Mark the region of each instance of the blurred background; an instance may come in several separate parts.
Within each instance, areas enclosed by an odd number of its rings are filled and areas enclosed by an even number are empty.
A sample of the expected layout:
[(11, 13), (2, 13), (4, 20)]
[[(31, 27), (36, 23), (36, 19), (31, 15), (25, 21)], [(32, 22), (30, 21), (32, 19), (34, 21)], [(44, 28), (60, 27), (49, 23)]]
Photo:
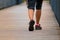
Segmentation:
[[(44, 0), (42, 6), (42, 13), (40, 22), (42, 29), (43, 30), (34, 30), (33, 32), (29, 32), (28, 29), (28, 25), (29, 21), (28, 16), (28, 11), (26, 2), (25, 1), (27, 0), (0, 0), (0, 40), (60, 40), (60, 0)], [(35, 16), (34, 17), (35, 19)]]
[[(60, 0), (43, 0), (45, 1), (49, 1), (53, 11), (54, 11), (56, 18), (60, 26)], [(10, 7), (14, 5), (17, 5), (22, 3), (26, 0), (0, 0), (0, 10), (5, 8)]]

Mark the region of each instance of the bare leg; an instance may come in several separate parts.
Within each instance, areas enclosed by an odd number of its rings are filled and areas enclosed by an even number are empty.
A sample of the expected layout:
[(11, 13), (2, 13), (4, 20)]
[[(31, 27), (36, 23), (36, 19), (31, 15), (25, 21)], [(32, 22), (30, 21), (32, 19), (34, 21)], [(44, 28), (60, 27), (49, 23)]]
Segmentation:
[(39, 21), (40, 23), (41, 14), (41, 10), (37, 10), (36, 13), (36, 22), (35, 29), (37, 30), (41, 30), (43, 28), (41, 27)]
[(34, 14), (34, 10), (30, 9), (28, 9), (28, 15), (30, 20), (33, 20)]
[(39, 23), (41, 16), (41, 10), (36, 10), (36, 24), (40, 24)]

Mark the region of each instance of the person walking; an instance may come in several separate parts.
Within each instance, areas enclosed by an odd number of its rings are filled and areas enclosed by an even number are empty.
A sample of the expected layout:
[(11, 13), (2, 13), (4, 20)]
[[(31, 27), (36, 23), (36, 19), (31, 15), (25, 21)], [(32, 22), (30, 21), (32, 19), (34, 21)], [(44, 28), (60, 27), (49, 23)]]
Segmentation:
[[(30, 31), (34, 31), (34, 23), (35, 25), (35, 29), (37, 30), (41, 30), (43, 28), (41, 27), (39, 22), (40, 22), (41, 15), (41, 11), (42, 5), (43, 0), (27, 0), (28, 13), (29, 19), (29, 26), (28, 30)], [(36, 16), (35, 14), (36, 18), (36, 23), (33, 18), (34, 18), (34, 13), (36, 9)]]

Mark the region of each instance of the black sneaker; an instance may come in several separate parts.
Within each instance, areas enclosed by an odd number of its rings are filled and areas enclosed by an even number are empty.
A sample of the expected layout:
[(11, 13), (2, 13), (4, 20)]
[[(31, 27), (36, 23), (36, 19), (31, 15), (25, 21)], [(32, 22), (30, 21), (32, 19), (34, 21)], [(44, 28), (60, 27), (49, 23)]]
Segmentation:
[(29, 22), (29, 31), (33, 31), (34, 30), (34, 26), (35, 22), (36, 21), (32, 20)]
[(35, 25), (35, 29), (37, 30), (41, 30), (43, 28), (39, 25)]

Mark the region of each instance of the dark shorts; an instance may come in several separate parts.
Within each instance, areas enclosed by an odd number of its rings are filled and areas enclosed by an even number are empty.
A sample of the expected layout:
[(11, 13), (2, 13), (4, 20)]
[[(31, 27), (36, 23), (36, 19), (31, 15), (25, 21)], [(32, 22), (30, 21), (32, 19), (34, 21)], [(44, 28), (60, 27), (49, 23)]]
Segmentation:
[(33, 11), (36, 7), (37, 11), (39, 9), (41, 9), (43, 0), (27, 0), (28, 5), (28, 9), (33, 9)]

